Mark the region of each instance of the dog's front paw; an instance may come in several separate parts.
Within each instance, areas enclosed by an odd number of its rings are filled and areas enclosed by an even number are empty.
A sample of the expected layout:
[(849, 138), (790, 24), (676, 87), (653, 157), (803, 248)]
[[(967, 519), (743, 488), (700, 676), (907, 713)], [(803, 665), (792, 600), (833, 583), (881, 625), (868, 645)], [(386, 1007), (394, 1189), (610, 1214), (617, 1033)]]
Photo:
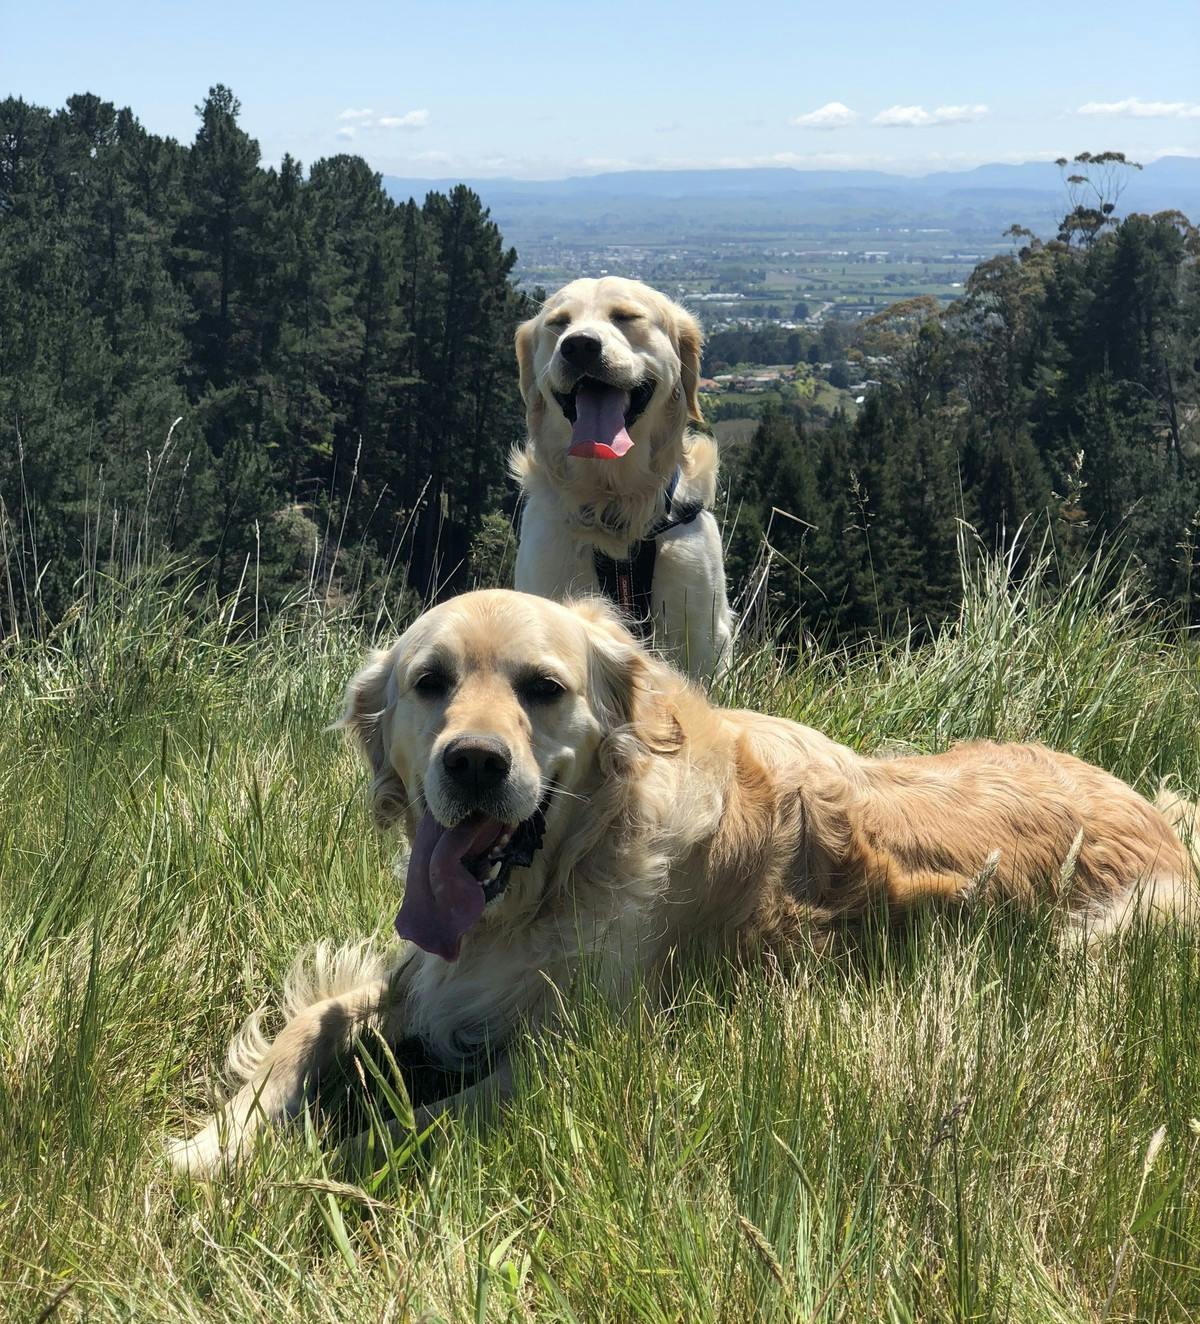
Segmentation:
[(198, 1178), (209, 1178), (236, 1165), (247, 1149), (250, 1137), (246, 1128), (237, 1126), (233, 1117), (227, 1114), (219, 1114), (212, 1117), (203, 1128), (192, 1137), (180, 1137), (168, 1140), (163, 1149), (168, 1162), (177, 1174)]
[(168, 1163), (177, 1174), (200, 1178), (210, 1176), (221, 1167), (223, 1155), (219, 1142), (212, 1133), (211, 1124), (194, 1137), (179, 1137), (168, 1140), (164, 1146), (164, 1153)]

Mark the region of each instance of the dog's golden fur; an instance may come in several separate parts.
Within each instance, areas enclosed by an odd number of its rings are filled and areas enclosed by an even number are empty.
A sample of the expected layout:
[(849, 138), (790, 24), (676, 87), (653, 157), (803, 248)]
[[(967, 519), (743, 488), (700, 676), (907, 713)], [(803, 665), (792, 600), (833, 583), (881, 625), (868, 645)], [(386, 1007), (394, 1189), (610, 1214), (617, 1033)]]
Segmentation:
[[(621, 558), (667, 516), (669, 487), (676, 476), (671, 508), (700, 507), (699, 515), (659, 536), (651, 612), (659, 641), (694, 677), (709, 678), (728, 663), (734, 622), (726, 596), (721, 532), (712, 511), (717, 489), (718, 453), (714, 440), (696, 429), (703, 424), (698, 390), (703, 336), (697, 321), (684, 308), (639, 281), (606, 277), (575, 280), (550, 296), (536, 315), (518, 328), (515, 345), (528, 431), (526, 446), (513, 454), (511, 467), (525, 494), (514, 580), (516, 589), (559, 600), (600, 590), (593, 553)], [(618, 460), (600, 460), (569, 455), (572, 429), (555, 394), (568, 391), (579, 375), (563, 356), (562, 343), (582, 332), (594, 338), (601, 350), (586, 374), (628, 391), (652, 381), (656, 388), (645, 411), (630, 426), (634, 447)]]
[[(712, 707), (699, 690), (639, 646), (605, 605), (593, 600), (566, 606), (505, 590), (467, 594), (427, 613), (393, 647), (376, 655), (349, 687), (344, 722), (369, 761), (376, 820), (385, 827), (404, 816), (411, 837), (423, 808), (443, 803), (437, 772), (447, 741), (465, 733), (504, 741), (513, 754), (510, 799), (513, 822), (552, 785), (543, 848), (486, 909), (454, 962), (409, 947), (393, 957), (322, 958), (323, 972), (288, 997), (290, 1021), (273, 1045), (255, 1032), (238, 1042), (234, 1065), (245, 1084), (220, 1117), (173, 1152), (179, 1166), (205, 1172), (240, 1153), (261, 1124), (294, 1114), (327, 1064), (370, 1026), (392, 1041), (418, 1034), (437, 1059), (450, 1066), (501, 1047), (519, 1023), (535, 1027), (549, 1018), (584, 956), (615, 991), (636, 971), (655, 977), (681, 950), (787, 962), (830, 941), (842, 923), (878, 905), (895, 914), (931, 902), (1051, 901), (1078, 933), (1105, 932), (1141, 909), (1166, 911), (1191, 900), (1192, 866), (1181, 836), (1194, 827), (1195, 807), (1175, 791), (1164, 793), (1157, 808), (1116, 777), (1071, 756), (1034, 745), (967, 744), (933, 756), (868, 758), (790, 720)], [(531, 671), (551, 674), (563, 692), (550, 702), (532, 703), (520, 688)], [(445, 695), (431, 697), (416, 686), (434, 662), (451, 677)], [(507, 1067), (502, 1055), (495, 1088), (504, 1093)]]
[[(574, 281), (551, 295), (536, 315), (518, 327), (515, 342), (521, 395), (526, 405), (528, 444), (512, 454), (512, 471), (526, 491), (550, 489), (576, 517), (571, 526), (578, 537), (619, 557), (662, 512), (662, 492), (675, 469), (681, 471), (680, 491), (710, 507), (715, 498), (718, 460), (715, 442), (689, 425), (704, 423), (698, 394), (702, 337), (698, 323), (685, 309), (641, 282), (612, 277)], [(557, 405), (548, 395), (557, 346), (564, 328), (576, 329), (583, 325), (606, 338), (605, 354), (616, 380), (635, 379), (647, 373), (663, 383), (645, 416), (634, 429), (640, 440), (624, 461), (610, 463), (569, 459), (565, 443), (570, 431)], [(625, 312), (639, 314), (624, 321)]]

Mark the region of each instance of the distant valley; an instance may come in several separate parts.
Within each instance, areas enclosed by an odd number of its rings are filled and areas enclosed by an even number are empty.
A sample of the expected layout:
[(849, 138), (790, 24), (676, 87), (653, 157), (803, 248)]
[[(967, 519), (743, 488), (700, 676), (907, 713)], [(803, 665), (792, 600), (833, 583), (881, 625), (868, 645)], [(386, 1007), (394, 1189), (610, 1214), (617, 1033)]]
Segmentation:
[[(1062, 173), (1052, 162), (1036, 162), (909, 177), (877, 171), (800, 170), (785, 168), (621, 172), (543, 181), (488, 179), (462, 181), (479, 193), (519, 258), (517, 274), (523, 285), (552, 288), (573, 275), (625, 274), (648, 280), (692, 304), (710, 327), (740, 323), (796, 321), (797, 306), (812, 320), (834, 315), (856, 318), (898, 299), (926, 293), (949, 303), (978, 261), (1013, 246), (1004, 233), (1014, 222), (1049, 237), (1069, 205)], [(1119, 210), (1153, 212), (1175, 208), (1200, 217), (1200, 157), (1166, 157), (1129, 176)], [(416, 180), (384, 176), (384, 185), (393, 198), (404, 199), (455, 186), (457, 179)]]

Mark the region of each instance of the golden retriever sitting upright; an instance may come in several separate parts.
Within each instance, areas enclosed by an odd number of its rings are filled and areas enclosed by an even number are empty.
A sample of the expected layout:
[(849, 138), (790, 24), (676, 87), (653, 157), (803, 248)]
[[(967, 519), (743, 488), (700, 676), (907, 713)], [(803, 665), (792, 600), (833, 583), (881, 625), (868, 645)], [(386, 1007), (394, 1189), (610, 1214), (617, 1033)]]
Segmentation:
[(287, 1023), (272, 1044), (252, 1029), (229, 1055), (245, 1082), (220, 1115), (172, 1149), (177, 1166), (203, 1174), (240, 1155), (260, 1128), (300, 1112), (332, 1062), (370, 1030), (394, 1044), (418, 1036), (435, 1061), (456, 1068), (489, 1054), (495, 1074), (420, 1116), (510, 1088), (504, 1045), (517, 1028), (546, 1022), (588, 956), (588, 969), (614, 995), (635, 971), (653, 979), (678, 951), (782, 961), (828, 939), (837, 923), (880, 903), (896, 912), (929, 901), (1054, 899), (1079, 931), (1106, 931), (1141, 906), (1168, 909), (1190, 884), (1189, 858), (1173, 827), (1194, 811), (1178, 797), (1156, 808), (1118, 779), (1073, 757), (1030, 745), (969, 744), (935, 756), (872, 760), (790, 720), (715, 708), (677, 673), (647, 653), (600, 600), (564, 605), (512, 591), (467, 593), (426, 613), (350, 682), (343, 720), (370, 764), (373, 816), (384, 830), (401, 820), (411, 848), (397, 930), (406, 942), (392, 958), (325, 957), (306, 985), (292, 984)]
[(688, 428), (701, 420), (698, 396), (701, 332), (691, 314), (639, 281), (608, 277), (575, 280), (549, 298), (538, 315), (518, 328), (516, 348), (530, 439), (513, 463), (525, 495), (515, 577), (515, 588), (559, 600), (599, 590), (612, 599), (644, 635), (652, 630), (694, 677), (710, 677), (728, 661), (733, 623), (726, 595), (720, 532), (711, 508), (716, 490), (717, 454), (712, 439)]

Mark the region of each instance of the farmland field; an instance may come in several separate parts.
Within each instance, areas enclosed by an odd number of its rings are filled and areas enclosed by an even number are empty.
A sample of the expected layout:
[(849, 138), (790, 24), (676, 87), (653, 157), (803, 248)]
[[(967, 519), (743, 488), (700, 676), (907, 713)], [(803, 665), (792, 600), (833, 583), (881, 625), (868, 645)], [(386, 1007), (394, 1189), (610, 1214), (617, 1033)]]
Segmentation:
[(930, 295), (945, 305), (961, 295), (964, 282), (978, 261), (1013, 248), (999, 233), (957, 235), (947, 231), (935, 235), (914, 233), (910, 227), (858, 229), (821, 229), (815, 234), (787, 234), (724, 241), (681, 238), (669, 243), (603, 245), (577, 237), (550, 240), (527, 239), (516, 274), (525, 286), (552, 289), (578, 276), (621, 275), (643, 279), (695, 307), (710, 327), (741, 317), (791, 321), (797, 302), (807, 303), (810, 316), (855, 315), (918, 295)]

